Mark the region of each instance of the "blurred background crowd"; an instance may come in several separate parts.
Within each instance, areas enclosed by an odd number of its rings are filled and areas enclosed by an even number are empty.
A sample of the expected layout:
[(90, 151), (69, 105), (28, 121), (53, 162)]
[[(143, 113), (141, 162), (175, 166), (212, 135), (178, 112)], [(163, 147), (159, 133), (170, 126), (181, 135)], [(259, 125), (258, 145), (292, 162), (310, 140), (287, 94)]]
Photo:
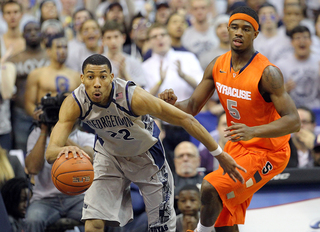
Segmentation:
[[(8, 211), (12, 227), (20, 231), (25, 228), (29, 231), (49, 231), (50, 226), (76, 225), (80, 219), (79, 210), (82, 206), (83, 197), (65, 196), (53, 187), (50, 178), (51, 166), (46, 162), (44, 156), (51, 130), (57, 120), (59, 108), (65, 95), (73, 91), (80, 83), (81, 64), (89, 56), (96, 53), (102, 54), (110, 59), (114, 76), (127, 80), (131, 80), (155, 96), (166, 89), (173, 88), (179, 101), (189, 98), (200, 81), (207, 66), (214, 58), (230, 50), (230, 43), (227, 26), (230, 12), (237, 7), (246, 5), (254, 9), (259, 15), (260, 32), (254, 43), (255, 49), (264, 55), (274, 64), (281, 69), (286, 89), (296, 104), (301, 121), (301, 131), (292, 134), (290, 141), (291, 158), (287, 168), (311, 168), (320, 167), (320, 0), (133, 0), (26, 0), (6, 1), (2, 0), (0, 18), (0, 49), (1, 65), (0, 88), (0, 186), (3, 198), (15, 195), (7, 193), (13, 189), (19, 192), (16, 200), (5, 200), (5, 207), (17, 207), (16, 212)], [(169, 165), (174, 174), (175, 181), (176, 211), (183, 216), (185, 212), (190, 215), (186, 217), (180, 216), (177, 222), (177, 231), (184, 231), (199, 220), (199, 193), (194, 186), (199, 187), (205, 174), (216, 169), (219, 165), (205, 147), (196, 140), (188, 135), (184, 129), (155, 119), (162, 131), (161, 136)], [(196, 117), (223, 148), (226, 141), (222, 133), (226, 125), (226, 116), (215, 93)], [(108, 231), (147, 231), (147, 221), (143, 202), (136, 185), (132, 185), (132, 192), (135, 220), (124, 229), (105, 228)], [(93, 132), (86, 124), (78, 124), (69, 138), (68, 144), (76, 144), (92, 154), (94, 139)], [(40, 216), (35, 212), (44, 205), (56, 208), (58, 213), (52, 212)], [(75, 221), (61, 222), (57, 225), (58, 218), (69, 218)], [(81, 224), (75, 229), (84, 231)], [(11, 183), (11, 187), (1, 187)], [(25, 206), (19, 208), (18, 202)], [(11, 178), (16, 181), (7, 183)], [(61, 204), (62, 199), (68, 203)], [(62, 207), (70, 204), (69, 208)], [(49, 219), (49, 215), (56, 215)]]

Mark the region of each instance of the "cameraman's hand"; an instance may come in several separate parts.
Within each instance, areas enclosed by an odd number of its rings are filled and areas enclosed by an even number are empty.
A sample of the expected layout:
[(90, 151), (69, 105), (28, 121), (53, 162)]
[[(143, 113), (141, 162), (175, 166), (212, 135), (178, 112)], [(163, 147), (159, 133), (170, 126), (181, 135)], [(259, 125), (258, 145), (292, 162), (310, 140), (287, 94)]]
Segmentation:
[(32, 116), (33, 118), (34, 119), (38, 121), (40, 121), (40, 116), (43, 112), (43, 110), (42, 109), (38, 109), (34, 111)]
[[(84, 156), (90, 160), (91, 160), (90, 156), (87, 153), (76, 146), (66, 146), (66, 148), (65, 146), (59, 154), (58, 154), (57, 158), (61, 157), (64, 154), (67, 159), (70, 158), (77, 158), (79, 156), (81, 159), (85, 157)], [(72, 155), (68, 153), (71, 152), (72, 154)]]

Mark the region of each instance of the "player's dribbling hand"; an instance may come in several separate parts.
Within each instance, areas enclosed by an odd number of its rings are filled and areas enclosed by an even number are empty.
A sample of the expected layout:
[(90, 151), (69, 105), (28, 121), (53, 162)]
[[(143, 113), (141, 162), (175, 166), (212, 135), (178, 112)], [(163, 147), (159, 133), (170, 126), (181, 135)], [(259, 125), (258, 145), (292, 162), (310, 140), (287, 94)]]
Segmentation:
[[(57, 158), (58, 158), (63, 155), (65, 155), (66, 159), (70, 158), (74, 157), (72, 158), (77, 158), (79, 156), (81, 158), (86, 157), (90, 160), (91, 160), (90, 156), (85, 152), (76, 146), (68, 146), (64, 147), (58, 155)], [(72, 155), (71, 157), (69, 153), (72, 153)]]
[(167, 89), (162, 92), (158, 94), (158, 97), (163, 100), (172, 105), (174, 105), (177, 100), (177, 96), (175, 95), (173, 90), (171, 89)]
[(218, 159), (220, 165), (223, 169), (224, 170), (223, 175), (224, 175), (227, 173), (234, 182), (237, 182), (238, 179), (242, 184), (244, 183), (244, 179), (238, 170), (238, 169), (246, 173), (247, 172), (246, 169), (245, 169), (236, 163), (234, 159), (227, 153), (223, 151), (220, 155), (219, 155), (215, 157)]
[(243, 141), (247, 141), (253, 138), (254, 136), (254, 129), (251, 127), (249, 127), (244, 124), (240, 123), (236, 123), (232, 121), (231, 122), (232, 125), (228, 127), (224, 130), (225, 132), (225, 133), (224, 137), (233, 142)]

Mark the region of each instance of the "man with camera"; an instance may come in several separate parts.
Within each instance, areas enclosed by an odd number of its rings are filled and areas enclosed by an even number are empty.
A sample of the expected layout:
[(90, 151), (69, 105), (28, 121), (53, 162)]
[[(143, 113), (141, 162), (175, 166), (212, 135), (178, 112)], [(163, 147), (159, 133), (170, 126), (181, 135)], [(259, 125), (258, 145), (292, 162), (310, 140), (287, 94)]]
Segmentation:
[[(33, 190), (34, 194), (31, 200), (31, 203), (27, 211), (26, 218), (28, 226), (28, 231), (33, 232), (44, 232), (47, 226), (54, 223), (62, 217), (71, 218), (80, 221), (81, 217), (84, 195), (69, 196), (62, 193), (54, 186), (51, 180), (51, 172), (52, 164), (49, 164), (45, 159), (45, 151), (50, 139), (51, 130), (58, 120), (59, 109), (66, 95), (65, 93), (61, 93), (52, 98), (49, 93), (41, 99), (41, 103), (42, 113), (39, 117), (38, 126), (29, 134), (27, 145), (27, 156), (25, 161), (26, 167), (29, 173), (35, 175), (34, 177), (35, 185)], [(93, 158), (94, 135), (80, 131), (75, 126), (66, 143), (66, 146), (76, 146), (86, 151)]]
[(40, 68), (35, 69), (28, 75), (27, 80), (25, 96), (25, 109), (27, 113), (37, 120), (42, 111), (37, 109), (35, 112), (36, 105), (40, 103), (41, 98), (47, 94), (45, 93), (51, 92), (53, 96), (59, 93), (67, 91), (72, 91), (80, 85), (80, 74), (70, 69), (65, 66), (65, 62), (68, 54), (67, 49), (67, 38), (65, 37), (63, 32), (50, 36), (47, 40), (46, 45), (47, 53), (50, 59), (50, 65)]

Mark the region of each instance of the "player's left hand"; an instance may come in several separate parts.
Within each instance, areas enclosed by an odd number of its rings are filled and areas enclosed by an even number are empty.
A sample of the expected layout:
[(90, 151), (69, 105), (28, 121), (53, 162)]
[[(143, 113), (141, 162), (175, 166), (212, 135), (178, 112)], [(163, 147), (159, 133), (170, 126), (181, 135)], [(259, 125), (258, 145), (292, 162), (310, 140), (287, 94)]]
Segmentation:
[(231, 122), (232, 125), (226, 128), (224, 136), (229, 140), (233, 142), (243, 141), (247, 141), (253, 138), (254, 136), (254, 129), (251, 127), (249, 127), (244, 124), (240, 123), (236, 123), (232, 121)]
[(224, 171), (223, 174), (224, 175), (227, 173), (234, 182), (237, 182), (238, 179), (242, 184), (244, 183), (244, 179), (242, 175), (240, 174), (239, 170), (240, 170), (246, 173), (247, 172), (246, 169), (237, 164), (235, 160), (227, 153), (223, 151), (220, 155), (216, 156), (216, 157), (218, 160), (220, 165)]

